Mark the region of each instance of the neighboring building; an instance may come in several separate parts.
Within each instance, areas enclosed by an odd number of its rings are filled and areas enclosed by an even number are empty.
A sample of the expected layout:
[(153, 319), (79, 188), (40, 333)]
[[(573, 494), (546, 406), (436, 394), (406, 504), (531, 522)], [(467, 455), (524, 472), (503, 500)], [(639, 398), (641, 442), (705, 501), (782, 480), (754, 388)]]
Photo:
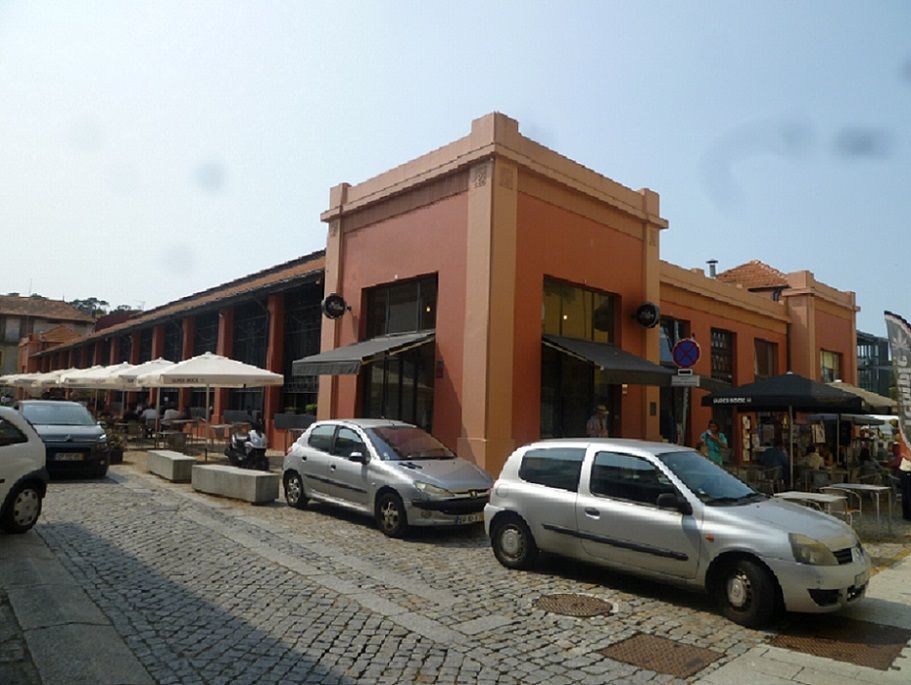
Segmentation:
[(794, 372), (822, 382), (842, 380), (853, 384), (857, 383), (857, 345), (855, 292), (840, 291), (815, 279), (812, 272), (804, 270), (786, 274), (758, 260), (754, 260), (718, 274), (717, 279), (765, 296), (774, 301), (786, 302), (790, 326), (789, 343), (789, 368)]
[(37, 296), (0, 295), (0, 375), (16, 373), (22, 371), (18, 363), (19, 343), (22, 338), (43, 333), (62, 324), (79, 334), (84, 334), (91, 330), (92, 318), (64, 302)]
[[(230, 408), (262, 409), (276, 445), (273, 417), (285, 408), (301, 411), (317, 399), (320, 418), (358, 416), (397, 418), (424, 426), (459, 454), (496, 473), (512, 448), (541, 437), (582, 435), (596, 402), (610, 406), (610, 433), (621, 437), (694, 441), (713, 413), (700, 402), (712, 388), (744, 384), (791, 369), (817, 379), (856, 380), (854, 295), (817, 282), (809, 271), (784, 274), (756, 261), (712, 277), (659, 260), (660, 234), (666, 227), (655, 191), (630, 189), (522, 136), (516, 121), (497, 113), (474, 120), (469, 135), (359, 184), (332, 187), (328, 210), (321, 215), (329, 228), (326, 250), (170, 303), (73, 342), (36, 354), (41, 370), (124, 361), (136, 363), (160, 356), (174, 360), (211, 350), (285, 374), (285, 388), (217, 392), (214, 421)], [(701, 345), (698, 388), (671, 387), (671, 344), (690, 335)], [(747, 447), (740, 419), (715, 409), (738, 455)], [(340, 296), (332, 319), (321, 315), (320, 301), (331, 293)], [(187, 390), (174, 397), (182, 407), (200, 407), (204, 400)], [(638, 314), (656, 314), (650, 303), (659, 304), (661, 317), (652, 328)]]
[(889, 343), (888, 338), (857, 331), (857, 346), (858, 386), (886, 397), (891, 397), (891, 389), (894, 385)]

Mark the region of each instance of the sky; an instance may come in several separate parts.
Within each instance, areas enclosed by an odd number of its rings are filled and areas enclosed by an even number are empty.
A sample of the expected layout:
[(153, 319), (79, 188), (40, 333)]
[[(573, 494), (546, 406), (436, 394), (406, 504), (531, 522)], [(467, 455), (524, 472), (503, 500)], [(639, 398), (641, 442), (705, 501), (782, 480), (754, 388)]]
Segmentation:
[(333, 184), (361, 181), (469, 133), (471, 120), (495, 110), (519, 120), (521, 133), (629, 187), (655, 189), (670, 228), (662, 233), (661, 257), (689, 269), (719, 259), (719, 271), (758, 258), (785, 272), (807, 269), (833, 287), (857, 292), (858, 328), (884, 336), (883, 309), (911, 317), (911, 268), (911, 1), (680, 2), (300, 1), (0, 2), (0, 291), (70, 299), (92, 297), (146, 309), (325, 247), (326, 227), (319, 219)]

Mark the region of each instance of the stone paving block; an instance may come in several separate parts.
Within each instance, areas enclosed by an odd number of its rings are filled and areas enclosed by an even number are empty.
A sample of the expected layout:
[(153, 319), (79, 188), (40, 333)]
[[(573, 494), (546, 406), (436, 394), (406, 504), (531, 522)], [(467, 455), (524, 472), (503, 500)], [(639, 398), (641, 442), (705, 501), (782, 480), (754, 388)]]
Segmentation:
[(184, 483), (191, 481), (192, 467), (197, 463), (195, 458), (172, 450), (152, 450), (148, 452), (147, 467), (149, 472), (171, 482)]
[(44, 685), (154, 685), (154, 681), (122, 641), (112, 626), (61, 625), (26, 631), (26, 640)]
[(71, 585), (48, 585), (8, 588), (7, 595), (23, 631), (39, 628), (75, 623), (97, 626), (111, 624), (108, 620), (80, 587)]
[(492, 614), (486, 616), (456, 624), (453, 628), (469, 636), (472, 636), (519, 622), (517, 618), (513, 618), (501, 615)]
[(279, 474), (268, 473), (218, 464), (197, 464), (192, 467), (191, 483), (194, 490), (206, 493), (257, 504), (272, 502), (279, 496)]
[(40, 555), (36, 557), (30, 555), (26, 557), (16, 556), (0, 558), (0, 587), (8, 588), (50, 584), (55, 585), (76, 585), (72, 577), (57, 559), (48, 559)]

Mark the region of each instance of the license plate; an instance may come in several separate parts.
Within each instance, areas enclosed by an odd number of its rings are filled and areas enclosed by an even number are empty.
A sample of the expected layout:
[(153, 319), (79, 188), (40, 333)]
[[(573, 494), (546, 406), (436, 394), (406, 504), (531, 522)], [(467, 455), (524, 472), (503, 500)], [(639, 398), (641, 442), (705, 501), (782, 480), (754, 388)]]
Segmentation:
[(481, 512), (469, 514), (456, 517), (456, 524), (468, 524), (475, 523), (483, 521), (483, 513)]
[(79, 452), (59, 452), (53, 457), (57, 461), (84, 461), (84, 454)]
[(867, 571), (856, 575), (854, 581), (854, 587), (859, 588), (867, 583), (869, 578), (868, 579), (869, 575)]

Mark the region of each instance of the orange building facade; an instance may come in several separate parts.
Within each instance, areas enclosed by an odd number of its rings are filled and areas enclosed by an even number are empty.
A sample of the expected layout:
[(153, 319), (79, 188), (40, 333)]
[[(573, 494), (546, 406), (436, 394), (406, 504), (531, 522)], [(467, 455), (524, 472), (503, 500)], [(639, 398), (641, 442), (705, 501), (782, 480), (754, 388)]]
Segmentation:
[[(338, 350), (388, 335), (423, 329), (432, 331), (422, 354), (433, 372), (408, 378), (408, 363), (376, 373), (376, 359), (355, 374), (320, 376), (319, 417), (382, 415), (423, 423), (443, 442), (495, 474), (514, 447), (543, 436), (584, 434), (584, 424), (597, 402), (609, 404), (611, 435), (658, 440), (673, 423), (675, 440), (694, 440), (712, 414), (699, 403), (712, 383), (691, 389), (670, 389), (668, 380), (644, 383), (642, 374), (607, 368), (560, 344), (568, 338), (616, 349), (655, 366), (668, 366), (670, 328), (696, 338), (703, 350), (695, 372), (709, 381), (738, 385), (790, 369), (820, 377), (819, 348), (843, 354), (842, 379), (853, 379), (854, 296), (816, 282), (807, 271), (792, 275), (776, 296), (683, 269), (659, 260), (660, 236), (669, 223), (661, 217), (657, 192), (627, 188), (521, 135), (517, 122), (497, 112), (474, 121), (468, 136), (357, 185), (340, 184), (330, 191), (330, 207), (321, 216), (328, 224), (325, 293), (341, 295), (350, 309), (336, 320), (323, 319), (321, 351)], [(396, 324), (392, 299), (426, 310), (432, 321)], [(637, 309), (648, 302), (660, 306), (661, 325), (650, 328), (636, 320)], [(433, 291), (434, 299), (407, 300), (407, 292)], [(672, 411), (686, 393), (687, 413)], [(730, 419), (734, 447), (738, 445), (738, 426)], [(432, 406), (431, 414), (412, 410)], [(406, 391), (417, 398), (405, 402)]]
[[(607, 426), (612, 436), (694, 443), (711, 417), (723, 423), (736, 459), (750, 458), (741, 417), (700, 406), (707, 391), (793, 370), (814, 379), (856, 381), (855, 295), (818, 282), (808, 270), (786, 274), (755, 260), (712, 276), (660, 260), (661, 233), (668, 228), (656, 191), (628, 188), (521, 135), (517, 121), (496, 112), (473, 121), (469, 135), (361, 183), (333, 186), (322, 220), (329, 225), (326, 249), (161, 306), (106, 329), (44, 351), (26, 353), (28, 369), (46, 370), (97, 363), (141, 362), (160, 355), (175, 361), (209, 350), (285, 374), (285, 388), (253, 392), (223, 390), (216, 393), (212, 415), (216, 421), (237, 410), (262, 414), (274, 446), (287, 441), (280, 415), (310, 413), (315, 399), (317, 417), (385, 416), (420, 424), (461, 455), (496, 474), (513, 448), (541, 437), (581, 436), (597, 403), (609, 407)], [(671, 345), (692, 336), (701, 347), (694, 387), (676, 385)], [(170, 400), (183, 410), (201, 409), (199, 394), (184, 390)], [(336, 294), (344, 303), (321, 317), (320, 298)], [(339, 367), (337, 355), (352, 357)]]

